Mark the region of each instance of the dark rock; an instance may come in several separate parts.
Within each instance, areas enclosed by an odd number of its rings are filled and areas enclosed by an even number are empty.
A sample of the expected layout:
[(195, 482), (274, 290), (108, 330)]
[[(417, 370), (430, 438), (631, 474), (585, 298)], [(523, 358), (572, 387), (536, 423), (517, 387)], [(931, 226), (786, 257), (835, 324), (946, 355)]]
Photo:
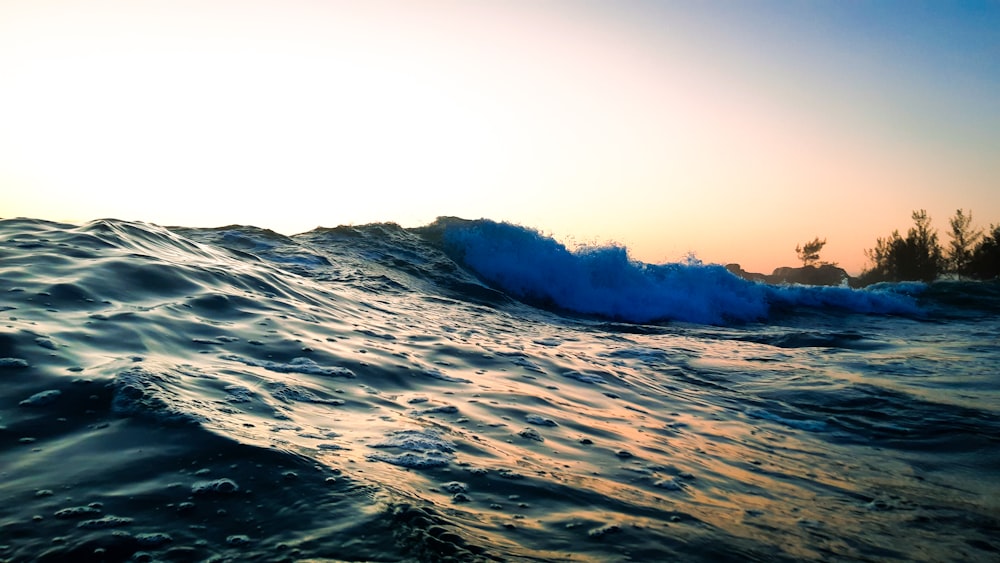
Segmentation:
[(742, 269), (741, 265), (736, 263), (728, 264), (725, 267), (729, 272), (737, 276), (750, 281), (755, 281), (766, 282), (766, 276), (764, 274), (752, 272), (748, 272)]
[(777, 285), (782, 284), (794, 284), (828, 286), (839, 286), (853, 281), (845, 270), (834, 265), (828, 264), (817, 266), (806, 266), (797, 268), (787, 267), (776, 268), (770, 275), (746, 271), (738, 264), (726, 264), (726, 269), (733, 274), (747, 280)]
[(767, 277), (767, 282), (773, 284), (799, 284), (806, 285), (839, 286), (849, 280), (849, 276), (845, 270), (834, 265), (825, 264), (820, 266), (806, 266), (798, 268), (782, 267), (776, 268), (772, 274)]

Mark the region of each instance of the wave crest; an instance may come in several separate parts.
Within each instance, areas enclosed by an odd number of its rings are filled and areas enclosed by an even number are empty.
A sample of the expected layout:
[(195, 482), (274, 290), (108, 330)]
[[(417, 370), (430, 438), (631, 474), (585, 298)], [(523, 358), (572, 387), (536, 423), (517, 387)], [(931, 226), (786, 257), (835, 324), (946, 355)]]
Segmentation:
[(707, 265), (695, 260), (655, 265), (632, 260), (625, 248), (617, 245), (586, 246), (573, 250), (531, 228), (479, 219), (475, 221), (442, 221), (444, 248), (451, 256), (465, 265), (490, 284), (532, 304), (583, 314), (636, 323), (675, 321), (715, 324), (764, 320), (774, 306), (825, 309), (831, 308), (864, 313), (916, 313), (917, 309), (911, 297), (887, 292), (804, 286), (779, 287), (743, 280), (719, 265)]

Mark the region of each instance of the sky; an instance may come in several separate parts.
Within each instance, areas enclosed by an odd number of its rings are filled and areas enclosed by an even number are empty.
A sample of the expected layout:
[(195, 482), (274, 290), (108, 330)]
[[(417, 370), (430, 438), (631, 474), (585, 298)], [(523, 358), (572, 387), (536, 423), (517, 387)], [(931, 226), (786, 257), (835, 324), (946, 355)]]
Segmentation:
[(945, 243), (948, 220), (958, 208), (971, 210), (975, 224), (1000, 223), (1000, 2), (836, 1), (505, 0), (501, 1), (173, 0), (0, 0), (0, 216), (79, 222), (106, 217), (180, 226), (255, 225), (291, 235), (321, 226), (389, 221), (413, 228), (445, 215), (508, 221), (537, 229), (570, 244), (624, 244), (637, 261), (674, 262), (692, 253), (705, 262), (737, 263), (754, 272), (797, 263), (795, 246), (818, 237), (828, 240), (820, 258), (859, 273), (876, 238), (911, 227), (911, 211), (926, 208)]

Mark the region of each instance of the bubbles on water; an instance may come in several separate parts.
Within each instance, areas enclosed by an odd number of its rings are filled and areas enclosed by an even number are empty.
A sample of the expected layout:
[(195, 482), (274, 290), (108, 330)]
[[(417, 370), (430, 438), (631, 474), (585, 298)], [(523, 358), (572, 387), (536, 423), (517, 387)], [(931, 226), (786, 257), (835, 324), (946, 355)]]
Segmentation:
[(294, 385), (279, 381), (267, 382), (267, 387), (274, 398), (286, 403), (307, 402), (305, 403), (323, 404), (333, 406), (339, 406), (346, 403), (342, 400), (324, 397), (320, 391), (310, 389), (300, 385)]
[(65, 519), (70, 519), (99, 514), (102, 511), (98, 508), (90, 506), (76, 506), (74, 507), (69, 507), (58, 510), (54, 514), (54, 518)]
[(369, 446), (375, 448), (392, 448), (411, 451), (429, 451), (454, 452), (454, 446), (435, 432), (430, 430), (402, 430), (389, 433), (384, 439)]
[(53, 403), (62, 393), (60, 390), (48, 390), (36, 393), (26, 399), (19, 402), (19, 405), (32, 407), (43, 406)]
[(251, 538), (247, 535), (241, 534), (236, 534), (234, 535), (230, 535), (226, 537), (226, 544), (233, 546), (244, 546), (248, 545), (252, 542)]
[(277, 373), (300, 373), (304, 374), (336, 377), (355, 378), (355, 373), (349, 369), (337, 366), (328, 367), (320, 365), (310, 358), (304, 357), (296, 357), (286, 363), (266, 360), (257, 360), (233, 354), (219, 356), (223, 360), (239, 362), (252, 367), (260, 367)]
[(380, 441), (369, 446), (387, 451), (370, 454), (366, 457), (371, 460), (384, 462), (400, 466), (414, 468), (441, 467), (449, 464), (453, 458), (454, 446), (434, 431), (426, 430), (403, 430), (390, 433)]
[(112, 400), (112, 410), (119, 414), (151, 418), (160, 422), (175, 424), (189, 424), (207, 420), (192, 408), (185, 406), (181, 397), (169, 391), (171, 377), (165, 374), (151, 372), (138, 365), (117, 374), (111, 383), (114, 393)]
[(253, 401), (255, 394), (249, 389), (240, 385), (231, 384), (226, 386), (224, 389), (227, 395), (225, 399), (227, 402), (234, 403), (247, 403)]
[(77, 527), (84, 529), (102, 529), (118, 527), (129, 525), (133, 522), (133, 518), (110, 515), (107, 515), (97, 519), (86, 520), (79, 523)]
[(216, 480), (206, 481), (201, 481), (194, 483), (191, 487), (192, 494), (199, 495), (231, 495), (239, 491), (240, 488), (236, 482), (228, 478), (221, 478)]
[(596, 375), (590, 375), (573, 370), (562, 372), (562, 376), (590, 384), (603, 384), (607, 383), (603, 377)]
[(511, 362), (515, 365), (519, 366), (531, 371), (544, 374), (545, 370), (540, 367), (537, 363), (533, 362), (520, 353), (516, 353), (512, 354), (502, 354), (511, 357)]
[(872, 511), (881, 511), (892, 510), (894, 507), (890, 503), (883, 499), (874, 499), (865, 505), (865, 508)]
[(672, 478), (668, 479), (662, 479), (656, 481), (652, 484), (656, 487), (671, 491), (683, 491), (686, 486), (687, 485), (677, 478)]
[(592, 538), (600, 538), (609, 534), (617, 533), (621, 531), (620, 526), (612, 524), (608, 524), (588, 531), (588, 536)]
[(447, 375), (435, 368), (422, 370), (421, 374), (427, 377), (447, 382), (460, 383), (472, 383), (470, 380), (462, 378)]
[(629, 348), (623, 348), (600, 354), (602, 356), (612, 358), (619, 358), (636, 359), (646, 363), (651, 363), (664, 361), (668, 359), (670, 355), (667, 351), (653, 348), (637, 347), (631, 347)]
[(458, 406), (450, 405), (442, 405), (438, 406), (431, 407), (417, 411), (420, 414), (455, 414), (459, 412)]
[(461, 482), (454, 481), (446, 483), (441, 486), (442, 490), (452, 494), (463, 493), (468, 491), (468, 485)]
[(403, 467), (418, 469), (425, 468), (442, 467), (447, 465), (452, 461), (453, 456), (444, 452), (432, 451), (425, 452), (406, 452), (398, 454), (386, 453), (373, 453), (366, 456), (369, 460), (376, 461), (380, 461)]
[(538, 431), (532, 428), (525, 428), (518, 432), (518, 435), (523, 438), (534, 441), (542, 442), (545, 440)]
[(542, 426), (548, 426), (553, 427), (558, 425), (554, 420), (550, 418), (546, 418), (535, 414), (528, 414), (525, 418), (526, 422), (537, 425)]

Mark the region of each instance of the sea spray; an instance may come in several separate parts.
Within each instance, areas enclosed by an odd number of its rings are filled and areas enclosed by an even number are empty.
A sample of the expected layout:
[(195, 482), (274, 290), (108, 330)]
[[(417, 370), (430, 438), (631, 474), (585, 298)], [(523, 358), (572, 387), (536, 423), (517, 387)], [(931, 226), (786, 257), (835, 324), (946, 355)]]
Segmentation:
[(636, 323), (645, 323), (672, 320), (708, 324), (765, 320), (773, 305), (819, 309), (833, 308), (866, 313), (916, 313), (913, 301), (904, 296), (887, 292), (804, 286), (770, 286), (737, 278), (722, 266), (702, 264), (696, 260), (656, 265), (631, 260), (625, 248), (618, 246), (585, 246), (572, 251), (553, 239), (531, 229), (511, 224), (481, 221), (444, 223), (444, 249), (492, 285), (528, 302), (565, 311)]

